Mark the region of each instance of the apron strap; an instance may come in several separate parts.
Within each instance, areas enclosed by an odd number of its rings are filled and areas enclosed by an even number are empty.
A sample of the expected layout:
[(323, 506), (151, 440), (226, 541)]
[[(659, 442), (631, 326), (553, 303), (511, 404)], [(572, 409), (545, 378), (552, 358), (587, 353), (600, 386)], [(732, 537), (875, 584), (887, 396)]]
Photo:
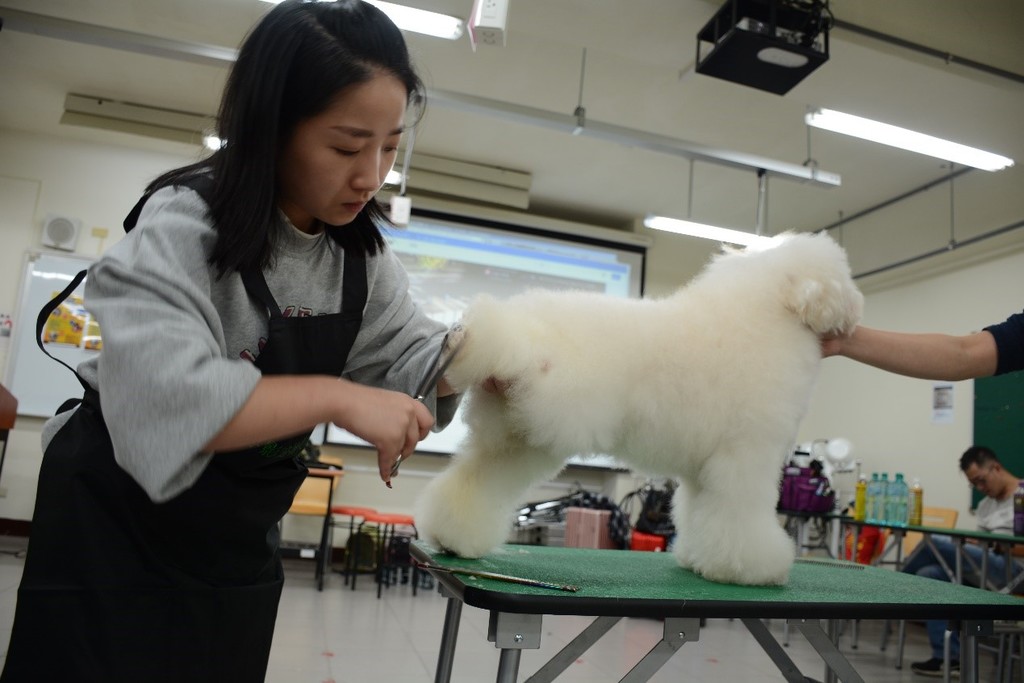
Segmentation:
[[(361, 317), (367, 301), (368, 291), (365, 257), (346, 251), (344, 258), (344, 266), (342, 292), (341, 313)], [(281, 318), (282, 313), (267, 284), (261, 270), (247, 270), (240, 272), (246, 291), (268, 310), (271, 318)]]
[[(180, 178), (170, 185), (187, 187), (198, 193), (209, 207), (213, 196), (214, 182), (212, 176), (202, 173), (185, 178)], [(153, 193), (161, 187), (147, 192), (141, 197), (123, 221), (123, 226), (126, 233), (130, 232), (136, 225), (141, 214), (143, 207)]]
[(37, 344), (44, 354), (64, 366), (74, 374), (85, 391), (89, 391), (93, 388), (78, 374), (76, 370), (62, 360), (52, 355), (45, 347), (42, 341), (43, 330), (46, 322), (50, 316), (82, 282), (86, 278), (87, 270), (82, 270), (76, 274), (68, 286), (45, 305), (37, 316), (36, 327), (36, 340)]
[(247, 293), (268, 310), (271, 318), (282, 318), (282, 313), (276, 301), (271, 293), (261, 270), (257, 269), (240, 271), (240, 275)]
[(346, 250), (344, 261), (342, 296), (342, 313), (357, 315), (361, 318), (367, 302), (368, 292), (365, 257)]

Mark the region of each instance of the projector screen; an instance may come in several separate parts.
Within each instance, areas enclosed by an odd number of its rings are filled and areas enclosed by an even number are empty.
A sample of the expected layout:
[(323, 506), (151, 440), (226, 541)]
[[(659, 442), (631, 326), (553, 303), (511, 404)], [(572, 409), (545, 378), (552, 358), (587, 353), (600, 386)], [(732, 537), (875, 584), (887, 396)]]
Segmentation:
[[(620, 297), (640, 297), (643, 290), (645, 248), (639, 245), (563, 234), (425, 211), (416, 211), (405, 228), (389, 230), (386, 234), (390, 247), (399, 257), (409, 275), (411, 295), (430, 317), (450, 326), (459, 321), (464, 310), (478, 294), (487, 293), (499, 298), (505, 298), (528, 289), (585, 290)], [(458, 412), (452, 423), (441, 432), (431, 434), (418, 445), (417, 452), (452, 454), (466, 433), (466, 428)], [(367, 446), (366, 442), (333, 425), (328, 425), (326, 443)], [(571, 463), (589, 466), (619, 468), (607, 455), (572, 458)]]

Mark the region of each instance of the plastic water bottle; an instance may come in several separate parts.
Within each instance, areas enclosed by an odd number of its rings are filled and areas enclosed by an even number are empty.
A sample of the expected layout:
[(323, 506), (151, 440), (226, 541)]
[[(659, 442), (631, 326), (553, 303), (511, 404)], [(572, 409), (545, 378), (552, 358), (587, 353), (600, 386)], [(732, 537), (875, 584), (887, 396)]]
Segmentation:
[(866, 517), (867, 490), (868, 484), (865, 475), (861, 474), (858, 477), (855, 489), (854, 512), (853, 516), (855, 521), (865, 521)]
[(881, 521), (878, 516), (878, 504), (880, 480), (878, 472), (873, 472), (871, 476), (871, 481), (867, 483), (866, 487), (865, 506), (865, 521), (869, 523), (877, 523)]
[(1014, 494), (1014, 536), (1024, 536), (1024, 480), (1019, 480), (1017, 489)]
[(923, 521), (923, 490), (919, 478), (914, 478), (910, 491), (909, 510), (909, 518), (908, 523), (912, 526), (921, 526)]
[(903, 473), (896, 473), (894, 482), (889, 483), (887, 498), (886, 522), (891, 525), (898, 526), (906, 526), (908, 522), (908, 513), (909, 489), (903, 477)]
[(879, 491), (876, 506), (876, 518), (878, 522), (884, 524), (888, 522), (889, 504), (889, 491), (890, 483), (887, 472), (883, 472), (880, 476)]

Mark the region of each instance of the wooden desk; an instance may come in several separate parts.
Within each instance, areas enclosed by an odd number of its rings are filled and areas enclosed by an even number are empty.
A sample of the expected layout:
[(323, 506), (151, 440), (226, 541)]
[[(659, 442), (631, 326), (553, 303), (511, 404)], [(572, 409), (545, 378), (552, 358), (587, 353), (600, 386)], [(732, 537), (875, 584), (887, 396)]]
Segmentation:
[[(443, 567), (457, 567), (580, 586), (581, 590), (571, 593), (433, 571), (449, 600), (442, 634), (435, 683), (449, 683), (462, 604), (487, 609), (491, 613), (488, 639), (501, 649), (496, 682), (513, 683), (517, 680), (521, 650), (540, 648), (542, 614), (565, 614), (597, 617), (592, 624), (529, 679), (529, 683), (546, 683), (555, 679), (624, 616), (664, 619), (664, 638), (622, 679), (623, 683), (646, 682), (685, 642), (698, 640), (701, 618), (739, 618), (783, 674), (786, 681), (803, 683), (806, 679), (761, 621), (766, 618), (785, 619), (799, 629), (826, 663), (826, 680), (842, 679), (846, 683), (864, 682), (834, 644), (838, 634), (835, 619), (951, 619), (963, 629), (962, 676), (971, 683), (977, 683), (976, 636), (991, 633), (994, 620), (1024, 619), (1024, 602), (1010, 596), (846, 562), (798, 560), (785, 587), (752, 587), (713, 583), (677, 566), (672, 554), (606, 550), (507, 545), (476, 561), (441, 554), (422, 542), (414, 542), (411, 552), (418, 561)], [(829, 619), (828, 634), (819, 624)]]

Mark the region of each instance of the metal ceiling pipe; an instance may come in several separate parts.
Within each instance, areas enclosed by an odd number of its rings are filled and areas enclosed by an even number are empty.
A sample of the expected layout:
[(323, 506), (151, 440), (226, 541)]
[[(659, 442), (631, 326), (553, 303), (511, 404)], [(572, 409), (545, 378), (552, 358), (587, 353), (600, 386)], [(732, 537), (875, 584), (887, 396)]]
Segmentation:
[[(427, 98), (442, 106), (533, 126), (542, 127), (660, 153), (749, 170), (763, 170), (774, 176), (826, 187), (839, 186), (842, 182), (839, 174), (739, 152), (706, 146), (684, 140), (590, 120), (583, 125), (578, 117), (481, 97), (441, 90), (429, 90)], [(12, 30), (81, 43), (178, 60), (217, 66), (228, 66), (236, 60), (237, 50), (198, 43), (169, 39), (17, 10), (0, 7), (0, 25), (5, 30)]]

